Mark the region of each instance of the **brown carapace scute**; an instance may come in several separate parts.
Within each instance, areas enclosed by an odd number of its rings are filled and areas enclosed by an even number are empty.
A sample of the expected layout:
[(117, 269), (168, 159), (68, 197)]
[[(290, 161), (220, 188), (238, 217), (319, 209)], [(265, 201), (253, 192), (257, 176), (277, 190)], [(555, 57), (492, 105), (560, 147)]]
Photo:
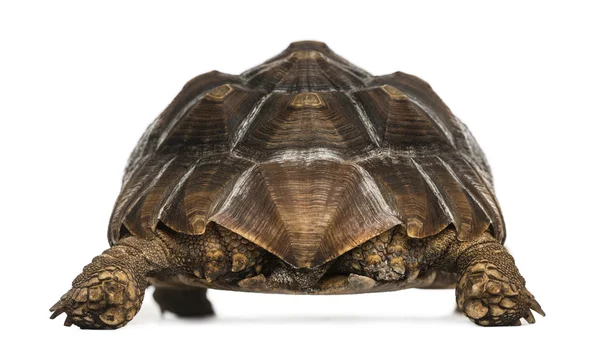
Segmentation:
[(456, 288), (458, 309), (479, 325), (519, 325), (522, 318), (533, 323), (531, 309), (543, 313), (504, 246), (505, 228), (487, 160), (470, 132), (423, 80), (400, 72), (375, 77), (338, 56), (323, 43), (306, 41), (293, 43), (280, 54), (238, 76), (212, 71), (192, 79), (148, 128), (131, 155), (109, 225), (108, 236), (111, 247), (93, 260), (75, 280), (72, 287), (51, 309), (54, 317), (65, 311), (66, 323), (85, 328), (122, 328), (138, 312), (147, 286), (156, 286), (154, 297), (162, 309), (183, 316), (203, 316), (213, 314), (206, 288), (259, 292), (298, 294), (340, 294), (387, 291), (411, 288)]

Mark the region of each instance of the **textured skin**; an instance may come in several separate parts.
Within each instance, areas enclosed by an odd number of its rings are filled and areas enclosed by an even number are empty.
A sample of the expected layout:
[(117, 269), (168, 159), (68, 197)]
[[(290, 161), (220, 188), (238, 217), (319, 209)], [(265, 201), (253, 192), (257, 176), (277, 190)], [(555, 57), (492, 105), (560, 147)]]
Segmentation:
[(530, 309), (543, 314), (503, 244), (505, 237), (504, 223), (494, 192), (488, 163), (472, 136), (423, 80), (401, 73), (375, 77), (354, 66), (318, 42), (298, 42), (265, 63), (238, 76), (210, 72), (193, 79), (146, 131), (130, 158), (109, 226), (110, 248), (92, 261), (74, 281), (71, 289), (51, 309), (53, 318), (64, 312), (68, 315), (65, 324), (88, 328), (120, 328), (130, 321), (140, 308), (146, 286), (151, 283), (157, 287), (154, 297), (162, 309), (183, 316), (202, 316), (214, 314), (204, 288), (254, 292), (301, 294), (343, 294), (390, 291), (411, 288), (456, 288), (457, 307), (479, 326), (518, 325), (521, 318), (534, 322)]
[(148, 285), (147, 278), (156, 270), (166, 270), (170, 264), (167, 258), (167, 254), (163, 246), (156, 243), (157, 240), (149, 241), (130, 236), (94, 259), (72, 283), (72, 289), (68, 292), (50, 309), (53, 313), (52, 319), (64, 312), (68, 314), (64, 325), (75, 324), (81, 328), (98, 329), (112, 329), (122, 327), (135, 316), (139, 310), (144, 297), (144, 291)]
[[(452, 228), (428, 238), (410, 238), (402, 227), (385, 232), (323, 266), (306, 269), (297, 269), (257, 246), (227, 230), (214, 226), (205, 234), (196, 236), (161, 230), (152, 241), (136, 237), (126, 237), (92, 261), (74, 281), (73, 286), (52, 309), (54, 317), (63, 312), (67, 313), (66, 325), (75, 324), (83, 328), (117, 328), (126, 324), (138, 311), (148, 279), (158, 286), (155, 297), (164, 311), (170, 311), (182, 316), (203, 316), (213, 314), (205, 292), (194, 292), (189, 286), (242, 291), (302, 294), (339, 294), (389, 291), (415, 287), (445, 287), (456, 278), (448, 278), (449, 273), (457, 275), (457, 302), (459, 309), (479, 325), (517, 325), (520, 318), (533, 322), (530, 308), (542, 314), (541, 308), (529, 292), (510, 255), (492, 235), (485, 233), (477, 239), (461, 242)], [(242, 252), (250, 260), (244, 268), (233, 271), (234, 257)]]
[[(212, 314), (212, 308), (203, 291), (194, 291), (190, 286), (243, 291), (312, 294), (335, 294), (390, 291), (413, 287), (443, 287), (448, 284), (436, 284), (436, 272), (441, 272), (442, 279), (448, 282), (447, 274), (456, 274), (459, 281), (456, 286), (458, 308), (478, 325), (519, 325), (521, 317), (532, 323), (534, 319), (529, 309), (544, 313), (529, 291), (512, 258), (494, 237), (487, 233), (474, 240), (460, 242), (454, 229), (423, 239), (409, 237), (404, 229), (398, 228), (385, 232), (323, 266), (307, 269), (297, 269), (257, 246), (227, 230), (214, 226), (206, 234), (195, 236), (160, 230), (156, 239), (147, 240), (136, 237), (127, 237), (92, 261), (74, 281), (73, 286), (52, 309), (54, 317), (63, 312), (67, 313), (66, 325), (75, 324), (83, 328), (117, 328), (126, 324), (139, 310), (148, 278), (154, 281), (158, 288), (154, 296), (163, 310), (173, 312), (181, 316), (203, 316)], [(249, 258), (245, 268), (233, 270), (235, 256), (242, 253)]]
[(512, 257), (501, 244), (486, 233), (474, 241), (457, 245), (452, 245), (446, 261), (440, 265), (458, 273), (459, 279), (456, 289), (456, 294), (458, 309), (479, 325), (491, 326), (508, 325), (520, 325), (520, 319), (523, 318), (530, 323), (536, 322), (530, 308), (541, 314), (545, 315), (539, 304), (532, 295), (525, 287), (525, 281), (519, 272)]

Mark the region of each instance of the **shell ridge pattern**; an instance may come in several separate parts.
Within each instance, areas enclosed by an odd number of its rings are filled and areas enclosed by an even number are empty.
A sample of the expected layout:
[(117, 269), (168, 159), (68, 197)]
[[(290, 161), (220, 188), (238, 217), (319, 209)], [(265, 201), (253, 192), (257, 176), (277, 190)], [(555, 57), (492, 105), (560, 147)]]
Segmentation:
[(253, 77), (271, 69), (274, 66), (280, 63), (279, 61), (274, 61), (276, 62), (265, 63), (249, 69), (241, 73), (240, 76), (244, 78), (245, 81), (251, 80)]
[(169, 123), (158, 138), (156, 149), (160, 148), (161, 144), (165, 141), (171, 132), (184, 117), (194, 107), (206, 96), (207, 91), (199, 95), (186, 104), (176, 115)]
[[(284, 232), (288, 235), (290, 247), (294, 256), (294, 260), (287, 260), (291, 263), (296, 263), (299, 256), (296, 252), (299, 248), (296, 239), (293, 239), (291, 235), (298, 232), (292, 231), (288, 225), (281, 212), (281, 208), (277, 204), (277, 200), (273, 192), (272, 188), (268, 185), (266, 185), (268, 195), (270, 199), (274, 204), (274, 212), (281, 221), (283, 225)], [(260, 177), (263, 183), (268, 183), (268, 181), (265, 177), (264, 173), (260, 170), (259, 166), (256, 171)]]
[[(375, 203), (377, 204), (381, 211), (390, 216), (398, 217), (397, 213), (393, 210), (385, 199), (380, 189), (377, 185), (374, 179), (371, 174), (367, 170), (359, 164), (352, 164), (358, 170), (362, 177), (363, 183), (362, 181), (363, 186), (361, 188), (367, 197), (371, 197), (375, 199)], [(397, 221), (400, 222), (400, 220)]]
[(301, 162), (309, 166), (313, 161), (323, 160), (329, 160), (345, 164), (349, 162), (335, 152), (328, 148), (318, 147), (307, 149), (290, 149), (276, 152), (262, 163), (282, 163), (292, 161)]
[[(202, 172), (194, 173), (199, 179), (190, 183), (184, 204), (187, 220), (191, 225), (193, 229), (193, 234), (204, 234), (206, 226), (220, 209), (230, 191), (234, 190), (239, 178), (248, 167), (255, 166), (246, 160), (239, 161), (227, 154), (225, 157), (217, 157), (203, 168)], [(206, 193), (209, 188), (210, 192)]]
[[(411, 237), (432, 236), (446, 223), (476, 227), (477, 233), (486, 224), (494, 225), (496, 236), (504, 236), (502, 217), (493, 190), (489, 170), (478, 157), (483, 155), (474, 140), (424, 82), (403, 74), (375, 77), (353, 65), (324, 46), (302, 43), (286, 50), (272, 59), (218, 85), (221, 75), (215, 75), (210, 89), (200, 79), (164, 117), (165, 111), (148, 127), (129, 159), (118, 207), (111, 223), (113, 240), (119, 239), (115, 220), (120, 220), (119, 225), (171, 165), (185, 156), (189, 161), (175, 174), (170, 173), (160, 184), (166, 190), (152, 222), (157, 224), (165, 215), (191, 235), (202, 233), (193, 229), (214, 222), (234, 231), (290, 263), (306, 266), (336, 258), (335, 254), (384, 232), (375, 230), (401, 225), (410, 226)], [(199, 170), (200, 166), (207, 158), (229, 163)], [(293, 217), (304, 213), (311, 219), (323, 219), (313, 225)], [(193, 108), (201, 103), (205, 108), (195, 113), (193, 123), (186, 123)], [(200, 208), (188, 207), (182, 211), (183, 203), (190, 194), (190, 205), (201, 204)], [(145, 180), (144, 171), (159, 173), (151, 179)], [(195, 182), (195, 193), (188, 193), (189, 181)], [(311, 227), (315, 232), (296, 232), (300, 227)], [(222, 92), (219, 98), (209, 98), (211, 92)], [(215, 136), (223, 127), (228, 137)], [(163, 184), (172, 178), (177, 182), (169, 187)], [(308, 236), (315, 241), (305, 245), (302, 240)], [(327, 201), (325, 195), (337, 195), (335, 200)], [(146, 220), (150, 220), (149, 209), (144, 209)], [(299, 251), (317, 246), (317, 251)], [(265, 222), (243, 222), (262, 218)], [(322, 216), (315, 214), (322, 205)], [(387, 85), (397, 91), (385, 90)], [(243, 215), (253, 211), (251, 218)], [(177, 143), (181, 139), (189, 143)]]
[(141, 195), (138, 195), (136, 199), (130, 204), (128, 210), (127, 208), (126, 212), (130, 210), (132, 208), (131, 207), (135, 206), (140, 199), (156, 184), (168, 169), (176, 158), (178, 157), (176, 156), (175, 156), (165, 163), (151, 181), (145, 187)]
[(443, 122), (438, 118), (437, 113), (433, 111), (433, 110), (423, 103), (417, 98), (409, 95), (409, 99), (425, 112), (424, 113), (442, 132), (450, 144), (454, 147), (456, 147), (455, 143), (454, 138), (451, 133)]
[[(210, 220), (237, 233), (290, 263), (294, 263), (293, 256), (288, 256), (288, 251), (291, 247), (290, 237), (279, 209), (275, 204), (274, 199), (267, 186), (266, 181), (260, 170), (259, 164), (255, 164), (241, 175), (219, 211), (212, 215)], [(270, 219), (275, 218), (275, 223), (265, 226), (262, 222), (264, 218)], [(253, 202), (256, 198), (256, 194), (263, 196), (259, 200), (264, 199), (268, 202)], [(255, 219), (249, 220), (244, 217), (231, 217), (237, 215), (250, 215)], [(263, 212), (266, 207), (270, 211), (267, 213)], [(258, 206), (259, 211), (253, 206)]]
[[(280, 85), (285, 79), (291, 71), (293, 71), (297, 69), (299, 62), (300, 61), (294, 61), (290, 67), (282, 74), (280, 79), (275, 83), (273, 87), (269, 90), (270, 92), (275, 91), (279, 91), (280, 89)], [(279, 62), (288, 61), (290, 60), (286, 57), (279, 61)], [(282, 92), (287, 92), (287, 90), (282, 88)]]
[(323, 92), (339, 91), (341, 90), (341, 86), (331, 79), (327, 73), (319, 66), (319, 71), (321, 74), (333, 87), (332, 89), (324, 91)]
[(468, 157), (462, 155), (451, 160), (452, 167), (456, 168), (458, 176), (462, 179), (465, 186), (470, 188), (472, 196), (477, 198), (483, 207), (492, 224), (493, 230), (493, 234), (499, 241), (504, 241), (505, 237), (505, 230), (502, 215), (496, 199), (489, 187), (471, 163)]
[(230, 207), (232, 203), (234, 198), (237, 198), (243, 195), (244, 191), (248, 191), (248, 187), (244, 184), (246, 184), (250, 176), (250, 174), (254, 172), (259, 165), (255, 164), (241, 174), (237, 179), (231, 191), (227, 195), (220, 208), (215, 215), (221, 212), (226, 210)]
[(241, 77), (242, 77), (245, 82), (246, 86), (252, 87), (253, 81), (261, 77), (266, 75), (271, 72), (276, 71), (280, 69), (280, 73), (275, 82), (270, 82), (274, 86), (270, 87), (268, 81), (260, 83), (256, 86), (256, 89), (260, 89), (270, 93), (271, 92), (275, 91), (275, 87), (281, 82), (294, 67), (296, 63), (292, 62), (290, 66), (286, 67), (285, 64), (290, 62), (286, 59), (282, 59), (268, 64), (262, 64), (266, 66), (262, 69), (257, 69), (253, 68), (246, 72), (242, 73)]
[(464, 161), (470, 166), (478, 177), (483, 186), (484, 186), (487, 193), (481, 193), (489, 197), (491, 207), (494, 212), (494, 214), (497, 218), (494, 226), (498, 231), (494, 233), (499, 235), (501, 241), (503, 242), (505, 238), (505, 226), (502, 214), (501, 213), (499, 204), (494, 194), (494, 190), (490, 187), (482, 174), (480, 169), (474, 164), (470, 160), (463, 157)]
[(260, 100), (255, 104), (250, 112), (236, 131), (231, 147), (231, 152), (233, 152), (238, 144), (244, 137), (252, 125), (252, 124), (260, 112), (266, 101), (274, 94), (271, 92), (258, 99)]
[(371, 140), (376, 146), (377, 148), (381, 148), (381, 136), (377, 134), (377, 132), (370, 117), (368, 115), (361, 104), (348, 92), (343, 92), (349, 99), (354, 107), (362, 122)]
[[(348, 74), (352, 76), (357, 80), (366, 82), (371, 80), (370, 76), (371, 75), (365, 72), (363, 77), (356, 75), (356, 73), (352, 71), (352, 70), (348, 68), (348, 65), (340, 64), (341, 63), (326, 57), (325, 56), (325, 61), (329, 64), (330, 64), (342, 70)], [(323, 74), (327, 75), (326, 73)]]
[(440, 191), (434, 182), (429, 175), (417, 161), (413, 158), (410, 159), (422, 177), (437, 199), (438, 202), (441, 206), (443, 211), (451, 221), (455, 222), (456, 220), (448, 206), (444, 197), (442, 196)]
[(271, 70), (275, 67), (282, 64), (286, 59), (284, 56), (283, 58), (270, 62), (264, 63), (252, 68), (248, 69), (240, 74), (240, 75), (246, 82), (267, 71)]
[(166, 208), (172, 205), (174, 199), (184, 187), (187, 181), (192, 174), (195, 170), (199, 163), (200, 163), (201, 159), (198, 159), (183, 175), (177, 182), (175, 186), (162, 204), (158, 211), (157, 220), (160, 220), (164, 213)]
[(152, 153), (146, 153), (150, 138), (151, 134), (158, 123), (158, 117), (149, 125), (144, 133), (140, 139), (137, 146), (131, 154), (127, 162), (124, 175), (122, 181), (122, 186), (125, 186), (133, 174), (133, 172), (139, 168), (141, 164), (145, 163), (146, 160), (151, 157)]
[[(371, 174), (359, 164), (349, 163), (350, 168), (354, 170), (356, 182), (349, 190), (342, 193), (342, 200), (346, 205), (338, 204), (326, 225), (325, 232), (320, 241), (317, 255), (320, 264), (329, 261), (372, 238), (403, 223), (383, 196), (379, 188)], [(357, 219), (351, 220), (345, 219), (346, 209), (357, 215)], [(346, 200), (356, 196), (360, 198), (360, 204)], [(340, 231), (336, 231), (335, 227), (341, 227)]]
[(120, 222), (118, 223), (125, 224), (124, 220), (127, 216), (131, 210), (145, 195), (150, 189), (162, 176), (177, 157), (177, 155), (161, 166), (160, 170), (153, 176), (149, 183), (145, 183), (141, 185), (137, 192), (131, 197), (132, 200), (128, 203), (126, 208), (120, 212)]
[(325, 91), (332, 91), (349, 92), (354, 90), (358, 88), (348, 77), (338, 74), (340, 79), (342, 79), (346, 87), (343, 86), (336, 82), (325, 69), (326, 67), (331, 68), (333, 67), (342, 71), (347, 74), (351, 77), (356, 81), (361, 82), (364, 87), (368, 85), (367, 81), (370, 81), (370, 75), (366, 75), (363, 77), (357, 75), (351, 70), (346, 66), (337, 61), (331, 59), (327, 57), (322, 57), (325, 59), (317, 61), (318, 67), (319, 72), (330, 82), (333, 88)]
[(454, 179), (456, 182), (463, 190), (469, 197), (486, 216), (491, 223), (491, 219), (489, 217), (489, 213), (485, 209), (479, 199), (474, 196), (469, 188), (467, 188), (463, 182), (458, 176), (452, 167), (445, 161), (439, 156), (435, 156), (438, 160), (445, 168), (448, 172)]

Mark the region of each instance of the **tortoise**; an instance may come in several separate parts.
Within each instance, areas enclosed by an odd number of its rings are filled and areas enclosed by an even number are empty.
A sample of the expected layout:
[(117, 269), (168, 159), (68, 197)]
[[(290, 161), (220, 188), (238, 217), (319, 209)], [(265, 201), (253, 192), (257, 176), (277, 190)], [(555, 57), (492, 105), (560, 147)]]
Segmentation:
[(535, 321), (531, 310), (544, 314), (504, 246), (505, 224), (495, 195), (489, 164), (470, 131), (452, 113), (424, 80), (400, 72), (375, 77), (334, 53), (323, 42), (295, 42), (278, 55), (238, 76), (214, 71), (193, 78), (142, 135), (127, 164), (120, 193), (110, 219), (108, 237), (111, 247), (93, 259), (74, 280), (71, 288), (51, 309), (53, 318), (66, 312), (65, 324), (94, 329), (121, 328), (139, 312), (147, 285), (155, 285), (154, 297), (161, 309), (182, 316), (205, 316), (214, 314), (205, 289), (294, 294), (349, 294), (419, 288), (456, 288), (457, 308), (471, 320), (482, 326), (519, 325), (523, 317), (529, 324)]

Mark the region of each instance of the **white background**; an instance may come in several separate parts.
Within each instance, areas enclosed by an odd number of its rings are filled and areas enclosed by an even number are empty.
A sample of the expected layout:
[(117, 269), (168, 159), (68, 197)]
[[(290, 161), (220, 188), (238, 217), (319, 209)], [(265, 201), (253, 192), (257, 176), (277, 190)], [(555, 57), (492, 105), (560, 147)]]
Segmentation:
[[(281, 1), (270, 3), (255, 1), (169, 2), (161, 7), (150, 2), (128, 3), (104, 1), (95, 6), (58, 1), (1, 3), (0, 7), (1, 235), (1, 341), (20, 347), (30, 344), (64, 348), (243, 347), (319, 348), (375, 347), (526, 347), (549, 344), (592, 346), (598, 314), (598, 198), (599, 42), (598, 8), (589, 3), (574, 1), (484, 5), (480, 2), (371, 1)], [(357, 296), (287, 296), (210, 292), (218, 316), (210, 320), (184, 321), (171, 316), (161, 317), (149, 291), (140, 315), (119, 331), (90, 332), (61, 326), (64, 316), (50, 322), (48, 308), (65, 292), (82, 267), (107, 246), (106, 229), (126, 159), (146, 127), (172, 99), (188, 79), (213, 69), (237, 74), (284, 50), (291, 41), (307, 39), (323, 40), (339, 54), (376, 75), (402, 70), (427, 80), (458, 117), (468, 125), (486, 153), (494, 171), (496, 187), (508, 227), (507, 244), (530, 288), (549, 315), (534, 325), (494, 329), (479, 328), (454, 311), (454, 292), (418, 290)]]

